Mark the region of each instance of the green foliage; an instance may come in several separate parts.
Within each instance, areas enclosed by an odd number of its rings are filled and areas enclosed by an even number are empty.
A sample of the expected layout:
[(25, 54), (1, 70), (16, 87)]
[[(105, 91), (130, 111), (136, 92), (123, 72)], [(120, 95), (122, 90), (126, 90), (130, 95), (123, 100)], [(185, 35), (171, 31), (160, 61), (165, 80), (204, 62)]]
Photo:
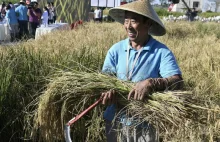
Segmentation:
[(18, 3), (19, 3), (19, 0), (0, 0), (0, 3), (4, 1), (4, 2), (9, 3), (7, 2), (12, 2), (13, 4)]
[[(32, 50), (27, 50), (23, 48), (19, 49), (14, 49), (10, 48), (1, 50), (0, 71), (0, 79), (1, 83), (0, 85), (1, 89), (0, 93), (1, 99), (0, 121), (6, 123), (1, 123), (1, 130), (0, 136), (3, 141), (7, 141), (7, 137), (11, 137), (11, 133), (15, 133), (14, 137), (20, 136), (24, 136), (22, 131), (24, 131), (23, 124), (25, 120), (22, 114), (29, 102), (35, 98), (35, 93), (43, 87), (44, 82), (40, 81), (42, 77), (46, 75), (47, 71), (47, 67), (42, 64), (42, 55), (38, 54)], [(46, 69), (42, 73), (42, 68)], [(20, 117), (19, 121), (15, 121)], [(12, 124), (17, 127), (10, 126)]]
[(180, 12), (170, 12), (166, 10), (168, 9), (162, 8), (158, 8), (156, 7), (154, 8), (156, 12), (158, 15), (158, 16), (163, 17), (163, 16), (168, 17), (166, 16), (172, 15), (176, 17), (181, 16), (184, 14)]
[(220, 13), (212, 12), (202, 12), (204, 13), (199, 13), (198, 15), (205, 18), (217, 16), (220, 16)]
[(218, 40), (220, 37), (219, 38), (220, 32), (220, 27), (218, 26), (213, 26), (216, 24), (210, 23), (211, 24), (198, 23), (196, 27), (196, 29), (198, 32), (199, 34), (200, 32), (200, 36), (203, 37), (208, 34), (209, 35), (214, 34)]

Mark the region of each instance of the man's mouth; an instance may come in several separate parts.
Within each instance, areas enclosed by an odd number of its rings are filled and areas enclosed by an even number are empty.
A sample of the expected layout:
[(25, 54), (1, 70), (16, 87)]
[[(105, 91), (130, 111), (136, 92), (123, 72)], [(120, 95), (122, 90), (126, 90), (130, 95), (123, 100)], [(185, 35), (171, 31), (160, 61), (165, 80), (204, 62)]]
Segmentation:
[(136, 36), (136, 33), (132, 32), (128, 32), (129, 37), (133, 37)]

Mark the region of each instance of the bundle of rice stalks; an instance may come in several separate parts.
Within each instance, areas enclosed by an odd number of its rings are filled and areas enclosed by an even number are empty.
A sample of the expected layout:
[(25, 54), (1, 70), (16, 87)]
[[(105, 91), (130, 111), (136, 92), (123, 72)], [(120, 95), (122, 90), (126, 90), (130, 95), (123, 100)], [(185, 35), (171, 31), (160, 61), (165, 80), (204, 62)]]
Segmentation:
[[(74, 71), (70, 72), (59, 72), (50, 78), (50, 82), (44, 94), (40, 96), (38, 107), (35, 116), (35, 128), (39, 129), (40, 137), (47, 141), (62, 140), (64, 136), (63, 133), (64, 124), (68, 122), (72, 118), (87, 108), (99, 98), (101, 93), (113, 89), (117, 92), (119, 106), (124, 106), (128, 113), (139, 120), (138, 124), (146, 120), (152, 124), (162, 132), (166, 133), (170, 129), (178, 129), (178, 126), (188, 120), (195, 121), (198, 123), (206, 123), (200, 115), (201, 114), (205, 115), (210, 111), (214, 113), (220, 110), (213, 110), (207, 107), (202, 107), (198, 105), (202, 101), (192, 97), (192, 93), (180, 91), (176, 92), (167, 92), (159, 93), (159, 92), (152, 94), (145, 102), (135, 101), (127, 101), (127, 96), (134, 83), (127, 82), (123, 82), (114, 77), (97, 73), (90, 73)], [(84, 141), (96, 142), (105, 140), (103, 120), (102, 116), (105, 108), (101, 105), (99, 105), (84, 117), (77, 121), (71, 129), (73, 137), (77, 142)]]
[[(90, 106), (96, 99), (100, 97), (100, 93), (113, 89), (117, 90), (120, 94), (127, 94), (130, 88), (130, 84), (125, 84), (113, 77), (97, 73), (89, 73), (74, 71), (70, 72), (59, 72), (50, 78), (50, 82), (45, 92), (40, 97), (38, 106), (35, 117), (35, 128), (40, 130), (40, 136), (47, 141), (53, 141), (59, 139), (63, 139), (63, 125), (72, 118)], [(102, 105), (100, 105), (91, 112), (86, 116), (76, 122), (71, 130), (74, 134), (74, 139), (78, 142), (82, 141), (84, 142), (86, 138), (92, 141), (97, 141), (98, 138), (101, 142), (105, 137), (99, 134), (103, 134), (104, 128), (102, 124), (103, 120), (103, 111), (104, 109)]]

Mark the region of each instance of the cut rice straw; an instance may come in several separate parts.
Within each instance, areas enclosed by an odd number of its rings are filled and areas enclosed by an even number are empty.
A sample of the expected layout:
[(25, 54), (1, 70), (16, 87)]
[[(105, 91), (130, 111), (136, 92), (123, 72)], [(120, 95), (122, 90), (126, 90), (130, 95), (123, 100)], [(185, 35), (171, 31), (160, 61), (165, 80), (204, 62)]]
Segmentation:
[[(146, 121), (154, 125), (162, 134), (172, 129), (178, 129), (179, 126), (188, 120), (203, 124), (207, 122), (200, 120), (199, 114), (206, 114), (211, 111), (213, 113), (219, 113), (220, 109), (214, 109), (203, 106), (201, 106), (201, 100), (194, 99), (192, 92), (184, 91), (156, 92), (149, 96), (144, 102), (131, 100), (129, 102), (126, 98), (134, 83), (121, 81), (115, 77), (95, 72), (91, 73), (75, 71), (67, 72), (60, 71), (48, 79), (50, 82), (45, 92), (40, 96), (38, 105), (35, 116), (35, 133), (38, 129), (42, 140), (49, 141), (63, 140), (63, 125), (69, 121), (72, 118), (87, 108), (99, 98), (101, 93), (113, 89), (116, 91), (117, 95), (118, 106), (123, 106), (116, 117), (126, 109), (127, 115), (132, 116), (137, 122), (134, 126)], [(77, 121), (71, 129), (73, 137), (77, 142), (92, 141), (105, 141), (104, 131), (103, 112), (105, 110), (105, 106), (99, 104), (95, 109), (90, 112), (84, 117)]]

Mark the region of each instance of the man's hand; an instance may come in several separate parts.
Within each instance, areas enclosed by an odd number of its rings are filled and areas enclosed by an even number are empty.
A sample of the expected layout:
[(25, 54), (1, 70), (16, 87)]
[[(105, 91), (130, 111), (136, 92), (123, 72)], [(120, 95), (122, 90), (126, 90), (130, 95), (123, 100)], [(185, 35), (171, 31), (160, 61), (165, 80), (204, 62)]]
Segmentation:
[(101, 94), (102, 98), (103, 98), (102, 103), (102, 104), (106, 104), (111, 105), (109, 104), (114, 104), (116, 100), (115, 91), (114, 90), (110, 90), (110, 91), (105, 92)]
[(143, 100), (149, 94), (155, 91), (163, 91), (167, 89), (169, 90), (173, 90), (182, 89), (183, 87), (183, 80), (181, 75), (177, 74), (178, 75), (174, 75), (167, 78), (153, 78), (142, 81), (137, 83), (133, 89), (130, 92), (128, 96), (128, 100), (132, 99), (137, 100)]
[(153, 91), (152, 87), (152, 83), (151, 79), (148, 79), (137, 83), (135, 86), (130, 92), (128, 96), (128, 100), (132, 99), (137, 100), (144, 100), (144, 97), (145, 99), (147, 95)]

